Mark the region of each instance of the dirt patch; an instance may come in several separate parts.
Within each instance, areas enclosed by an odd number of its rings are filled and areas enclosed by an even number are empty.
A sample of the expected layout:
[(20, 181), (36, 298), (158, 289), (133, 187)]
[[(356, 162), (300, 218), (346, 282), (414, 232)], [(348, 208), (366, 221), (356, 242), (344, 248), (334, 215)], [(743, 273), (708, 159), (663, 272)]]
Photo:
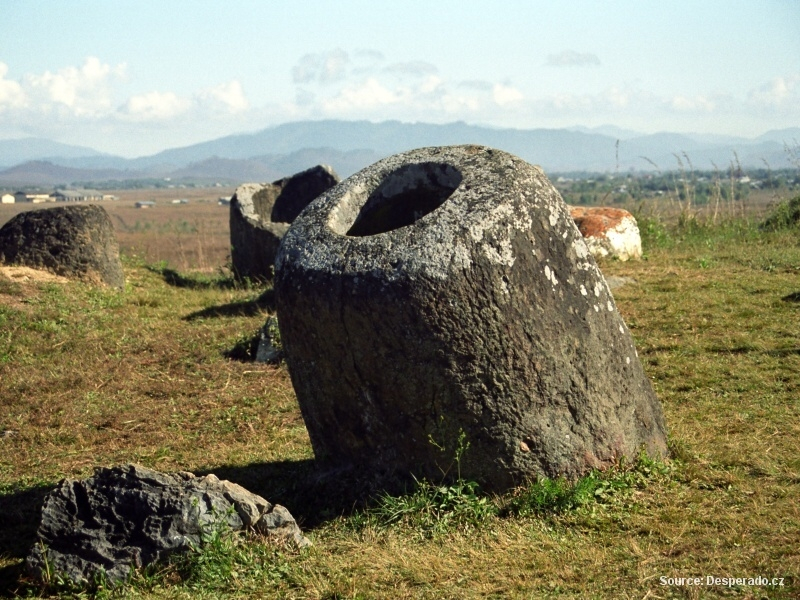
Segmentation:
[(32, 308), (25, 302), (38, 292), (38, 284), (49, 283), (61, 284), (68, 282), (67, 278), (45, 271), (23, 266), (0, 266), (0, 305), (20, 311), (29, 312)]
[(34, 269), (23, 266), (0, 266), (0, 277), (6, 278), (17, 283), (66, 283), (69, 279), (46, 271)]

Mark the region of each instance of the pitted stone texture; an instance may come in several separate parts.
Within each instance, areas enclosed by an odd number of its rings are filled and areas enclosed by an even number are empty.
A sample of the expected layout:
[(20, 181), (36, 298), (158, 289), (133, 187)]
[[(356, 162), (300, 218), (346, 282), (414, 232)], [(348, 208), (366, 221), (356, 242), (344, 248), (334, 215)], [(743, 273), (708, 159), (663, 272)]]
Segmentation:
[(642, 254), (641, 238), (637, 222), (631, 213), (623, 209), (607, 207), (570, 207), (570, 215), (584, 238), (590, 251), (595, 258), (602, 258), (609, 257), (624, 261), (641, 258)]
[(26, 561), (29, 572), (43, 580), (47, 571), (60, 574), (77, 583), (91, 582), (102, 570), (112, 583), (126, 579), (132, 570), (152, 564), (175, 552), (183, 552), (200, 545), (203, 532), (215, 528), (226, 530), (252, 528), (276, 539), (303, 547), (310, 544), (285, 508), (271, 503), (236, 484), (210, 475), (199, 477), (187, 472), (163, 473), (135, 465), (97, 469), (95, 475), (85, 480), (64, 480), (45, 500), (37, 540)]
[(232, 199), (230, 207), (231, 256), (233, 271), (238, 277), (256, 280), (268, 280), (272, 278), (274, 261), (278, 246), (289, 225), (308, 204), (321, 194), (339, 182), (339, 177), (330, 166), (319, 165), (305, 171), (269, 184), (250, 183), (239, 186)]
[(460, 461), (460, 475), (495, 490), (506, 489), (531, 477), (563, 475), (574, 478), (645, 450), (654, 457), (666, 454), (665, 426), (660, 404), (644, 374), (631, 338), (605, 281), (557, 191), (540, 169), (506, 153), (478, 145), (421, 149), (389, 157), (350, 177), (309, 206), (285, 234), (276, 261), (275, 293), (281, 335), (292, 380), (317, 459), (336, 465), (352, 465), (379, 473), (391, 471), (438, 479), (444, 471), (452, 475), (460, 438), (470, 446)]
[(124, 276), (120, 259), (118, 242), (109, 216), (102, 207), (94, 205), (77, 205), (30, 211), (19, 214), (6, 223), (0, 230), (0, 263), (47, 270), (60, 276), (118, 287), (124, 287)]

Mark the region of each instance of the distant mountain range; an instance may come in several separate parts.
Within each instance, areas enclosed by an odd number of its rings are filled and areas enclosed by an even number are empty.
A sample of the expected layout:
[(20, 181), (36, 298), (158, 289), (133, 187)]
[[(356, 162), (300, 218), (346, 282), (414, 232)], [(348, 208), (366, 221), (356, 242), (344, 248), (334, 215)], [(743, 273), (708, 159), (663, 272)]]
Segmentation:
[(774, 169), (793, 167), (786, 147), (797, 150), (800, 140), (800, 127), (773, 131), (753, 139), (717, 136), (665, 133), (644, 135), (614, 127), (558, 129), (502, 129), (470, 125), (460, 122), (441, 125), (418, 123), (322, 120), (287, 123), (250, 134), (233, 135), (185, 147), (167, 150), (151, 156), (129, 159), (101, 153), (92, 149), (33, 138), (0, 141), (0, 187), (70, 185), (76, 182), (101, 182), (168, 178), (174, 181), (236, 184), (247, 181), (271, 181), (321, 163), (332, 165), (343, 178), (383, 157), (405, 150), (427, 146), (471, 143), (487, 145), (513, 153), (530, 162), (541, 165), (548, 173), (674, 170), (678, 168), (678, 157), (688, 169), (687, 158), (696, 170), (726, 169), (736, 159), (744, 167), (763, 167), (767, 164)]

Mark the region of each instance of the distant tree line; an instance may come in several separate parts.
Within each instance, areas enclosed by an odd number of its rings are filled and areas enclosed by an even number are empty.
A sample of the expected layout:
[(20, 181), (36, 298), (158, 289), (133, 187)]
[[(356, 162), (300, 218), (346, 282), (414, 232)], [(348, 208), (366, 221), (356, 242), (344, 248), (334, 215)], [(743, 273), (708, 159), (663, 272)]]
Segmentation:
[(727, 201), (733, 198), (739, 201), (746, 199), (753, 190), (785, 190), (789, 192), (800, 189), (800, 173), (792, 169), (772, 170), (767, 168), (751, 169), (745, 173), (739, 167), (726, 171), (704, 171), (636, 172), (621, 174), (574, 173), (552, 174), (551, 178), (567, 203), (577, 205), (591, 205), (636, 202), (650, 198), (667, 197), (698, 206), (706, 205), (717, 200)]

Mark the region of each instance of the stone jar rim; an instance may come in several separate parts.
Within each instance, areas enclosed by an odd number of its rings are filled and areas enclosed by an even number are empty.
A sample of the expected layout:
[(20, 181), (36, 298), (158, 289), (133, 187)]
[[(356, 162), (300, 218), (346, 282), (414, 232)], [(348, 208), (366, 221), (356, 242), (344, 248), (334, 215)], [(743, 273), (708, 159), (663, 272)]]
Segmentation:
[[(508, 228), (523, 229), (530, 226), (530, 215), (511, 214), (511, 199), (534, 194), (534, 189), (519, 184), (520, 177), (507, 177), (510, 171), (529, 173), (525, 180), (533, 182), (542, 170), (506, 152), (480, 145), (460, 145), (416, 149), (386, 158), (342, 181), (315, 200), (299, 215), (287, 232), (276, 260), (276, 270), (292, 254), (291, 261), (303, 263), (313, 271), (315, 263), (326, 270), (368, 273), (378, 268), (386, 278), (386, 271), (402, 264), (405, 270), (441, 277), (454, 268), (468, 267), (471, 262), (469, 247), (478, 240), (495, 238), (499, 240), (507, 238)], [(352, 229), (362, 211), (403, 169), (410, 170), (419, 184), (420, 171), (438, 184), (441, 193), (434, 201), (435, 206), (409, 222), (364, 235), (352, 235)], [(487, 153), (499, 169), (488, 171), (479, 166)]]

